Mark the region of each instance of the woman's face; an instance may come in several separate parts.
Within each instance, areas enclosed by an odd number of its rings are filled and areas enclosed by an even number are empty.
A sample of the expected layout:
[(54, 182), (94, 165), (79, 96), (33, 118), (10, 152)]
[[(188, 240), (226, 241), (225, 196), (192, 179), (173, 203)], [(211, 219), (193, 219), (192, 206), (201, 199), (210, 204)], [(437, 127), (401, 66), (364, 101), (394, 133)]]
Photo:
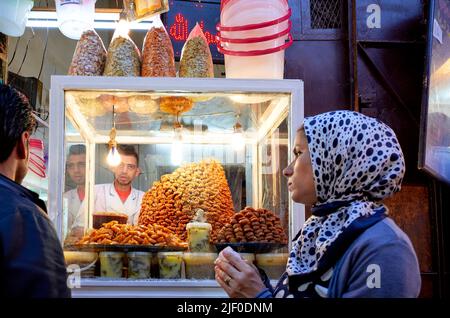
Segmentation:
[(304, 130), (302, 129), (297, 132), (293, 149), (294, 159), (283, 171), (284, 176), (288, 178), (288, 188), (291, 193), (292, 200), (296, 202), (311, 205), (316, 203), (317, 199), (310, 156), (307, 140)]

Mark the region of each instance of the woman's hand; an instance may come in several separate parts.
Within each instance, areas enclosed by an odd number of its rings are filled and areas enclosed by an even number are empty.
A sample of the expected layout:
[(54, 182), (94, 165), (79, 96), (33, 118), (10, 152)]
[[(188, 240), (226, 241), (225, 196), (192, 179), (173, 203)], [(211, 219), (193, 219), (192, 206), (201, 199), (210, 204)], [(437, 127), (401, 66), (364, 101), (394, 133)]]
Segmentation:
[(219, 255), (215, 262), (215, 274), (216, 280), (231, 298), (253, 298), (264, 289), (266, 288), (260, 276), (258, 269), (252, 264), (247, 263), (241, 256), (230, 247), (226, 247)]

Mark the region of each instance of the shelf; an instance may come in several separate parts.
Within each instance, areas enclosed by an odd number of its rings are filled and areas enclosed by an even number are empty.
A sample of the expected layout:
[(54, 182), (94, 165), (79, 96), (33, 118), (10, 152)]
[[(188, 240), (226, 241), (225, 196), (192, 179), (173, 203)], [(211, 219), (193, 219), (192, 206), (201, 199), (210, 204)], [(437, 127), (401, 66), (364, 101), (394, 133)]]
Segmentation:
[(104, 298), (145, 297), (151, 298), (172, 297), (179, 298), (183, 297), (196, 298), (223, 298), (228, 296), (215, 280), (175, 280), (153, 279), (143, 280), (117, 279), (97, 278), (87, 279), (80, 280), (80, 288), (72, 288), (72, 297), (77, 298)]

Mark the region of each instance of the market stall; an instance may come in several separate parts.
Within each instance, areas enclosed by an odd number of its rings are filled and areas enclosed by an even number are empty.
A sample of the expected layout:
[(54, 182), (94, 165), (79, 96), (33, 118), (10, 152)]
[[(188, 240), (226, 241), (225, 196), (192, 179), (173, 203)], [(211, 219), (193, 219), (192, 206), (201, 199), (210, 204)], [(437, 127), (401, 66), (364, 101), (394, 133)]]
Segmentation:
[[(67, 266), (75, 265), (69, 275), (74, 282), (73, 295), (85, 297), (169, 296), (180, 297), (217, 297), (226, 295), (214, 280), (213, 262), (219, 250), (229, 244), (263, 268), (284, 268), (288, 244), (304, 220), (303, 206), (291, 203), (282, 170), (288, 163), (291, 144), (303, 117), (303, 83), (298, 80), (242, 80), (222, 79), (53, 76), (51, 85), (49, 163), (49, 214), (65, 247)], [(136, 219), (120, 220), (120, 211), (96, 211), (97, 188), (99, 183), (110, 182), (113, 178), (107, 153), (111, 151), (111, 138), (114, 146), (131, 145), (137, 150), (141, 172), (132, 187), (145, 192)], [(70, 241), (70, 207), (65, 197), (68, 148), (73, 144), (86, 146), (85, 177), (85, 209), (82, 213), (83, 236)], [(114, 221), (93, 226), (100, 212), (110, 214)], [(145, 268), (133, 277), (133, 262), (137, 262)], [(115, 126), (115, 136), (110, 135)]]

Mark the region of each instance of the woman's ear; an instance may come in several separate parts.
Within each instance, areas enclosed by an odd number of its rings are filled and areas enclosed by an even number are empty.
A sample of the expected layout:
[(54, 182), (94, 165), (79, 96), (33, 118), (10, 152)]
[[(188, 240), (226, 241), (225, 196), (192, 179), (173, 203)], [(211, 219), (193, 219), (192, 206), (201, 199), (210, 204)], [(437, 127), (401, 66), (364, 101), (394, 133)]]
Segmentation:
[(17, 144), (17, 153), (18, 159), (24, 160), (22, 159), (28, 159), (29, 153), (29, 146), (30, 132), (26, 131), (24, 131), (21, 135), (21, 136)]

